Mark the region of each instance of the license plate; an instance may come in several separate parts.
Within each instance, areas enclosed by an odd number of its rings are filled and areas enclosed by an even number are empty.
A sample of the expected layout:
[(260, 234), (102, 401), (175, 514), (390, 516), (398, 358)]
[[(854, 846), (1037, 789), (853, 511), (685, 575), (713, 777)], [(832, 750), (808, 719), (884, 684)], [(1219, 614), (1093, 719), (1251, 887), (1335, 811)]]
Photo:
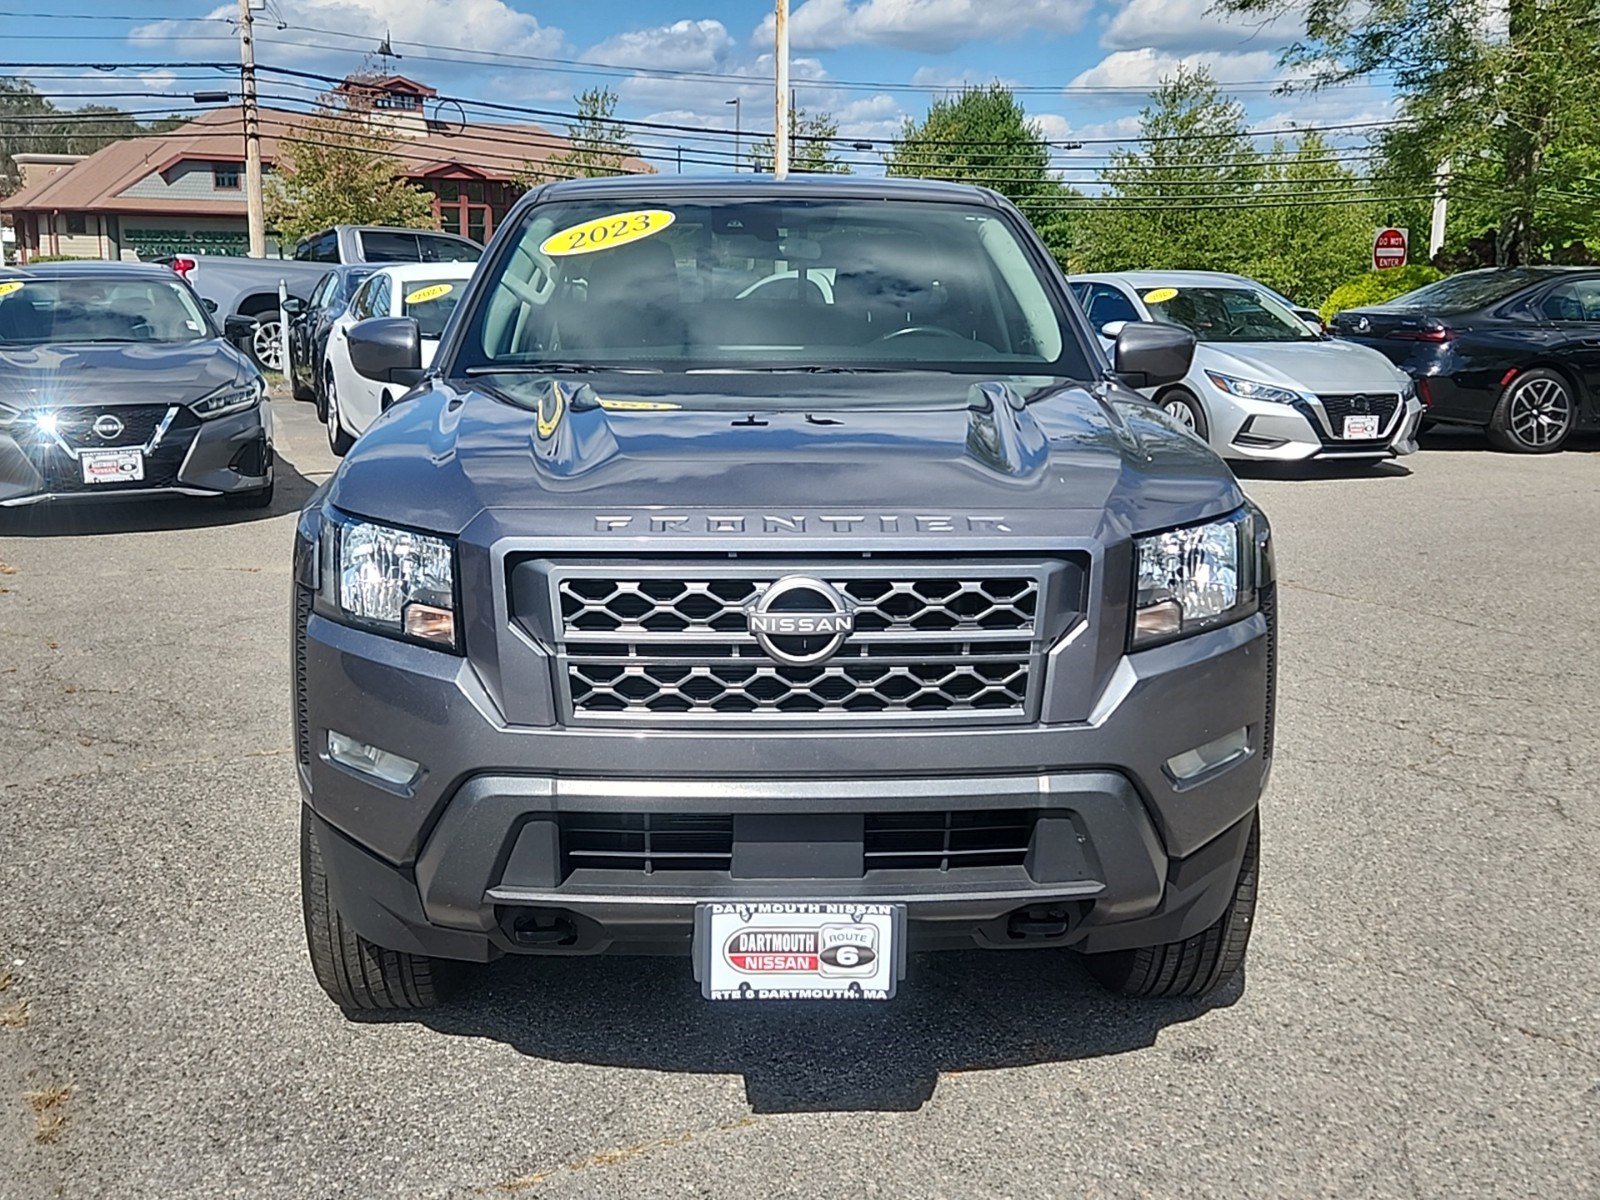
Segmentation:
[(695, 971), (705, 998), (713, 1000), (886, 1000), (892, 998), (904, 969), (904, 905), (860, 903), (812, 903), (730, 902), (701, 904), (696, 907), (694, 946)]
[(139, 448), (124, 449), (85, 450), (80, 453), (80, 462), (84, 483), (89, 484), (103, 484), (141, 481), (144, 477), (144, 454)]
[(1369, 439), (1378, 437), (1380, 432), (1380, 420), (1378, 415), (1349, 415), (1344, 418), (1343, 435), (1344, 439)]

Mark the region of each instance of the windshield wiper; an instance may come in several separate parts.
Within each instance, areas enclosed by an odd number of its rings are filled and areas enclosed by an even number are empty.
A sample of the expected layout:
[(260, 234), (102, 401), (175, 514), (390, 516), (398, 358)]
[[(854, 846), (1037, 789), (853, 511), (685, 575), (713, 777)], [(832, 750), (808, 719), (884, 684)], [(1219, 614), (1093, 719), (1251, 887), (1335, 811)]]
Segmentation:
[(470, 377), (500, 374), (577, 374), (613, 372), (644, 374), (658, 374), (662, 372), (657, 368), (652, 368), (556, 361), (473, 366), (466, 368), (464, 373)]
[(728, 373), (803, 373), (826, 374), (883, 373), (893, 373), (901, 368), (858, 366), (817, 365), (791, 365), (787, 366), (770, 366), (690, 369), (687, 374)]

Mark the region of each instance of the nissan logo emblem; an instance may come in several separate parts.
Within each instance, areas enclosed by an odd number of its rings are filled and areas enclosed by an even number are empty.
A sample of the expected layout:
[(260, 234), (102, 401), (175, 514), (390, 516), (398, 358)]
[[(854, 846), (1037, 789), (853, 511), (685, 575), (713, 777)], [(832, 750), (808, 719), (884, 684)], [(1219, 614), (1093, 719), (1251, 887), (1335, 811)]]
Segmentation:
[(770, 658), (785, 665), (802, 666), (821, 663), (835, 654), (854, 627), (854, 616), (848, 600), (833, 586), (817, 579), (801, 576), (788, 576), (779, 579), (766, 588), (745, 611), (749, 630)]
[(99, 416), (92, 425), (92, 431), (104, 440), (113, 440), (123, 433), (125, 427), (123, 422), (113, 414), (106, 413)]

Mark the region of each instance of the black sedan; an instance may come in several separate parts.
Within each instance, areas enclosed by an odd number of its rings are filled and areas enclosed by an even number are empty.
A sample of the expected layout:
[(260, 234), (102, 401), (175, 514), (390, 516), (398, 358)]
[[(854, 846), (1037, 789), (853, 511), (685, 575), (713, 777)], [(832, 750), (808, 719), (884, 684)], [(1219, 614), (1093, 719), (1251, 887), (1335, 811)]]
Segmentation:
[(291, 297), (284, 305), (289, 317), (289, 378), (295, 400), (315, 400), (319, 420), (326, 420), (326, 395), (322, 370), (329, 333), (333, 324), (344, 311), (361, 282), (377, 268), (374, 264), (356, 264), (333, 267), (321, 278), (308, 298), (303, 301)]
[(1345, 311), (1334, 318), (1330, 333), (1378, 349), (1415, 379), (1428, 422), (1483, 427), (1495, 447), (1512, 452), (1545, 453), (1559, 450), (1574, 432), (1600, 428), (1600, 269), (1527, 267), (1473, 271), (1452, 276), (1375, 307)]
[(263, 375), (243, 352), (220, 336), (210, 315), (191, 288), (164, 266), (91, 263), (0, 270), (0, 508), (72, 498), (121, 498), (159, 494), (219, 496), (244, 507), (265, 507), (272, 501), (274, 481), (272, 425)]

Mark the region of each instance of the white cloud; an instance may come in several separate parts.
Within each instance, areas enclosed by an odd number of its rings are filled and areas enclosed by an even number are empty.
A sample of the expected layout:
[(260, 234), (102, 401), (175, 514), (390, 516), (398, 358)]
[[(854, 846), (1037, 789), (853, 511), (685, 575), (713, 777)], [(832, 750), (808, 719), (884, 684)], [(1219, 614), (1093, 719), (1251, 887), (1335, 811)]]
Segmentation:
[(1272, 50), (1275, 55), (1295, 39), (1300, 27), (1293, 13), (1267, 20), (1240, 17), (1226, 18), (1215, 13), (1212, 0), (1129, 0), (1112, 16), (1101, 37), (1101, 45), (1108, 50), (1156, 49), (1191, 53), (1208, 50)]
[[(854, 44), (874, 44), (928, 53), (946, 53), (972, 41), (1021, 37), (1032, 33), (1067, 34), (1081, 28), (1093, 0), (806, 0), (791, 13), (791, 44), (798, 50), (826, 50)], [(773, 35), (773, 17), (765, 16), (754, 36), (761, 43), (770, 45)]]
[(921, 66), (912, 74), (911, 83), (920, 87), (935, 87), (956, 91), (966, 88), (983, 87), (996, 82), (1014, 87), (1014, 81), (992, 73), (988, 74), (968, 68), (957, 71), (935, 66)]
[(669, 25), (620, 33), (596, 45), (583, 56), (585, 60), (626, 66), (673, 70), (708, 70), (720, 68), (734, 48), (734, 40), (720, 21), (708, 20), (681, 20)]
[(1219, 83), (1273, 79), (1280, 75), (1276, 52), (1268, 50), (1241, 52), (1211, 51), (1181, 55), (1148, 47), (1132, 50), (1121, 50), (1110, 53), (1097, 64), (1074, 77), (1067, 86), (1071, 88), (1124, 88), (1153, 89), (1162, 79), (1175, 74), (1180, 67), (1205, 67)]

